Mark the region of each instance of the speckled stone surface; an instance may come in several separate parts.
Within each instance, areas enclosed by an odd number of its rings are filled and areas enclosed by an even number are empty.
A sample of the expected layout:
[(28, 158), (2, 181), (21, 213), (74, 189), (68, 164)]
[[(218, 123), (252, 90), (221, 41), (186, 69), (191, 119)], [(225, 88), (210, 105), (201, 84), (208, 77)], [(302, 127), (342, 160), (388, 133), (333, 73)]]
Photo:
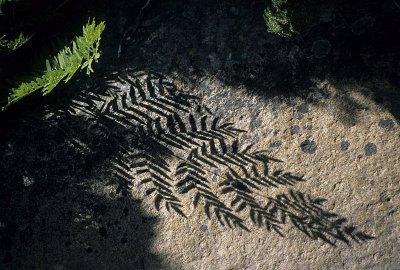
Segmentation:
[[(372, 67), (357, 66), (366, 76), (345, 75), (341, 69), (347, 65), (340, 60), (345, 46), (318, 28), (310, 41), (287, 41), (267, 33), (261, 17), (254, 16), (255, 11), (262, 11), (262, 1), (203, 1), (167, 1), (152, 7), (136, 35), (124, 49), (121, 59), (117, 59), (112, 32), (105, 37), (104, 57), (95, 76), (89, 79), (82, 77), (64, 89), (60, 98), (19, 117), (1, 136), (0, 150), (2, 178), (0, 182), (0, 269), (400, 269), (400, 168), (399, 87)], [(345, 24), (359, 35), (372, 30), (380, 21), (361, 16)], [(332, 8), (326, 7), (320, 21), (336, 24), (342, 18), (324, 14)], [(382, 56), (375, 64), (388, 64), (391, 60)], [(327, 48), (317, 50), (315, 41)], [(399, 70), (389, 69), (391, 75)], [(361, 32), (360, 24), (367, 25)]]

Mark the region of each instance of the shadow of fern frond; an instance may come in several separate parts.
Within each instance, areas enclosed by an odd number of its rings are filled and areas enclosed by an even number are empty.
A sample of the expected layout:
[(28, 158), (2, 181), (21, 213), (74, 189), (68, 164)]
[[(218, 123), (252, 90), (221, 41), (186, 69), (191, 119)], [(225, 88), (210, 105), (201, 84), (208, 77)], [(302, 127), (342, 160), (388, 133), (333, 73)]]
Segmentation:
[(168, 116), (173, 115), (177, 113), (186, 114), (194, 110), (198, 102), (198, 98), (179, 90), (171, 83), (166, 80), (166, 78), (140, 72), (136, 72), (128, 75), (126, 72), (120, 72), (106, 77), (107, 82), (104, 89), (93, 89), (83, 92), (80, 96), (73, 100), (69, 110), (71, 114), (80, 113), (85, 113), (92, 118), (101, 115), (112, 120), (116, 124), (120, 124), (126, 127), (138, 125), (147, 125), (149, 121), (153, 121), (158, 118), (165, 122)]
[(223, 125), (218, 125), (219, 118), (212, 118), (210, 123), (207, 122), (207, 118), (211, 118), (206, 115), (201, 116), (197, 122), (196, 120), (196, 116), (192, 114), (188, 114), (186, 118), (182, 118), (177, 113), (167, 118), (166, 128), (162, 127), (159, 119), (156, 119), (156, 129), (151, 132), (152, 136), (157, 140), (164, 143), (167, 147), (176, 148), (186, 151), (184, 153), (198, 148), (198, 147), (211, 140), (217, 139), (222, 142), (236, 136), (242, 131), (234, 128), (230, 125), (222, 124)]
[(188, 156), (187, 161), (181, 162), (177, 167), (175, 173), (175, 177), (179, 179), (175, 185), (178, 191), (183, 194), (193, 190), (195, 193), (193, 203), (194, 207), (197, 207), (199, 200), (203, 199), (205, 203), (204, 205), (204, 209), (208, 218), (211, 218), (210, 211), (210, 207), (214, 208), (215, 214), (218, 220), (222, 224), (224, 224), (223, 217), (227, 225), (230, 226), (230, 221), (229, 217), (236, 217), (228, 207), (220, 200), (218, 196), (213, 193), (210, 181), (207, 178), (207, 172), (205, 168), (218, 168), (222, 165), (232, 170), (231, 167), (236, 166), (241, 168), (246, 171), (245, 166), (249, 161), (254, 162), (246, 157), (235, 158), (233, 154), (233, 158), (228, 156), (228, 152), (237, 154), (236, 141), (228, 145), (222, 137), (218, 139), (210, 139), (207, 143), (203, 142), (201, 147), (193, 149)]
[(130, 154), (125, 151), (120, 151), (108, 162), (109, 166), (109, 171), (113, 173), (110, 178), (106, 185), (113, 185), (117, 188), (115, 189), (117, 194), (121, 194), (123, 196), (127, 196), (130, 192), (134, 184), (131, 176), (130, 157), (129, 159)]
[(222, 226), (226, 225), (230, 227), (235, 226), (248, 230), (244, 225), (243, 220), (233, 213), (233, 211), (222, 202), (218, 196), (214, 194), (206, 177), (206, 172), (201, 167), (197, 167), (195, 162), (193, 163), (182, 163), (178, 165), (175, 176), (177, 177), (184, 176), (181, 180), (176, 183), (176, 188), (179, 194), (184, 194), (194, 190), (194, 195), (193, 204), (195, 208), (199, 205), (200, 200), (203, 200), (204, 204), (204, 211), (210, 220), (212, 216), (211, 211), (213, 211), (217, 219)]
[(157, 210), (160, 210), (161, 203), (164, 202), (164, 206), (168, 211), (173, 210), (180, 215), (185, 216), (182, 209), (182, 205), (179, 199), (174, 194), (172, 185), (173, 181), (170, 176), (170, 171), (168, 163), (164, 160), (156, 155), (148, 154), (142, 152), (131, 156), (133, 162), (131, 168), (136, 171), (136, 176), (142, 178), (139, 184), (151, 186), (145, 190), (145, 195), (148, 196), (154, 193), (154, 203)]
[(82, 129), (83, 136), (95, 137), (99, 133), (103, 141), (99, 145), (110, 148), (114, 158), (109, 159), (110, 169), (113, 173), (109, 184), (114, 185), (117, 193), (128, 194), (137, 186), (143, 186), (145, 196), (153, 199), (156, 210), (163, 210), (185, 216), (183, 202), (188, 198), (192, 199), (192, 208), (202, 208), (206, 217), (228, 227), (238, 227), (248, 231), (245, 222), (249, 219), (253, 225), (275, 232), (282, 236), (284, 224), (289, 223), (312, 239), (320, 239), (332, 245), (339, 241), (349, 244), (351, 240), (361, 242), (372, 237), (346, 224), (346, 219), (322, 209), (322, 199), (314, 199), (299, 192), (291, 191), (275, 197), (268, 197), (269, 190), (285, 187), (292, 187), (305, 180), (303, 177), (277, 168), (282, 161), (269, 156), (267, 150), (254, 150), (252, 145), (243, 147), (238, 143), (239, 135), (245, 131), (235, 128), (234, 124), (221, 122), (219, 117), (214, 115), (194, 96), (180, 90), (160, 74), (143, 72), (134, 70), (126, 70), (109, 76), (105, 89), (98, 87), (76, 98), (68, 108), (70, 116), (81, 116), (89, 126)]
[(249, 209), (249, 216), (253, 224), (254, 224), (260, 227), (265, 226), (268, 231), (273, 230), (283, 236), (280, 225), (279, 221), (268, 211), (257, 202), (254, 196), (253, 191), (245, 184), (249, 181), (241, 178), (236, 172), (232, 170), (226, 174), (226, 179), (218, 185), (222, 187), (221, 194), (233, 194), (233, 198), (231, 201), (231, 207), (236, 207), (235, 212), (241, 212), (247, 208)]
[(369, 240), (375, 238), (365, 233), (357, 230), (354, 226), (346, 225), (348, 219), (338, 216), (337, 214), (327, 211), (322, 208), (322, 203), (327, 200), (320, 198), (314, 198), (301, 192), (290, 190), (289, 194), (283, 194), (279, 195), (274, 198), (269, 198), (269, 201), (265, 208), (269, 212), (276, 217), (280, 216), (281, 223), (284, 224), (289, 220), (296, 228), (312, 239), (320, 239), (334, 246), (336, 241), (341, 241), (349, 245), (351, 240), (358, 242)]
[(260, 206), (254, 197), (253, 190), (260, 190), (264, 187), (278, 187), (278, 185), (293, 185), (300, 181), (304, 181), (302, 177), (296, 176), (290, 173), (285, 173), (281, 171), (276, 171), (271, 175), (269, 175), (269, 162), (280, 162), (280, 161), (269, 157), (262, 151), (250, 152), (251, 147), (247, 147), (243, 150), (239, 150), (238, 142), (236, 141), (229, 145), (219, 142), (218, 147), (212, 139), (207, 147), (204, 143), (200, 150), (196, 149), (190, 153), (188, 159), (192, 163), (186, 162), (178, 166), (177, 173), (178, 174), (183, 172), (182, 168), (191, 168), (191, 170), (187, 169), (187, 177), (180, 181), (177, 185), (185, 185), (188, 187), (193, 187), (201, 183), (201, 179), (193, 177), (193, 173), (205, 175), (205, 171), (200, 168), (207, 166), (217, 168), (224, 165), (228, 171), (224, 177), (220, 177), (219, 187), (222, 187), (221, 194), (233, 194), (234, 198), (231, 202), (231, 207), (237, 206), (236, 212), (240, 212), (246, 208), (249, 208), (249, 215), (253, 223), (259, 226), (265, 225), (269, 231), (273, 229), (281, 234), (278, 222), (274, 220), (273, 216)]

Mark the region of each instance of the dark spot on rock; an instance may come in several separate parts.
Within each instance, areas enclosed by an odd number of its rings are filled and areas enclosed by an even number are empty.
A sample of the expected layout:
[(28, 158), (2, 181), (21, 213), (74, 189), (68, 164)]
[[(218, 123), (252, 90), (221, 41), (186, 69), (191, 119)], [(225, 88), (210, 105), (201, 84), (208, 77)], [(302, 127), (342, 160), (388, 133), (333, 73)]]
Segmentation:
[(318, 58), (318, 59), (326, 57), (329, 53), (331, 49), (331, 45), (330, 41), (326, 40), (318, 40), (314, 42), (312, 46), (312, 51), (314, 55), (314, 57)]
[(342, 141), (340, 145), (341, 150), (343, 151), (347, 151), (350, 145), (351, 144), (347, 141)]
[(86, 251), (89, 255), (93, 250), (93, 248), (92, 247), (88, 247), (87, 249), (86, 247)]
[(282, 141), (274, 141), (276, 142), (272, 142), (270, 145), (270, 147), (275, 148), (277, 148), (281, 146), (282, 145)]
[(310, 154), (316, 153), (315, 152), (317, 148), (317, 146), (316, 143), (312, 140), (308, 140), (308, 139), (304, 141), (300, 144), (300, 146), (303, 152)]
[(390, 119), (382, 119), (379, 121), (379, 125), (381, 128), (390, 129), (394, 128), (394, 126), (395, 126), (393, 121)]
[(364, 152), (366, 156), (371, 156), (377, 153), (377, 147), (376, 145), (372, 143), (367, 143), (369, 144), (366, 144), (364, 148)]
[(200, 231), (204, 233), (205, 232), (206, 232), (208, 228), (207, 225), (204, 224), (200, 226)]
[(107, 238), (108, 236), (107, 229), (105, 227), (101, 227), (99, 230), (99, 233), (103, 238)]
[(71, 245), (71, 241), (67, 240), (65, 243), (65, 246), (68, 247)]
[(292, 126), (290, 127), (290, 131), (291, 135), (298, 134), (300, 131), (300, 127), (297, 125)]
[(304, 113), (308, 113), (309, 111), (309, 105), (308, 103), (305, 103), (301, 104), (296, 108), (298, 112), (304, 114)]
[(386, 201), (389, 202), (391, 201), (391, 198), (386, 198)]
[(357, 160), (358, 158), (359, 160), (364, 156), (361, 154), (357, 156)]
[(120, 242), (123, 244), (127, 243), (127, 239), (128, 238), (124, 237), (122, 238), (121, 238)]

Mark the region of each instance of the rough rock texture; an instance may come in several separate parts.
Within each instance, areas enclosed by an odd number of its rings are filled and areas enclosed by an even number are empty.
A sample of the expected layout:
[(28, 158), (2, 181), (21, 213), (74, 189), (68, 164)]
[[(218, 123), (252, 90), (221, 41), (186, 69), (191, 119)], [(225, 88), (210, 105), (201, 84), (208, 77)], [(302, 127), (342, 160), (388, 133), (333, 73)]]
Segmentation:
[[(321, 11), (323, 25), (310, 30), (309, 41), (286, 41), (267, 33), (261, 15), (262, 1), (170, 1), (154, 3), (136, 34), (124, 48), (121, 60), (116, 58), (115, 33), (110, 31), (104, 41), (104, 54), (95, 77), (80, 80), (63, 90), (58, 99), (33, 111), (21, 115), (1, 134), (0, 229), (0, 268), (9, 269), (333, 269), (398, 269), (400, 246), (400, 170), (399, 87), (391, 78), (399, 74), (390, 61), (379, 49), (359, 48), (360, 58), (369, 57), (366, 61), (345, 62), (349, 47), (323, 31), (327, 27), (336, 27), (336, 36), (348, 35), (354, 27), (358, 37), (379, 30), (379, 19), (362, 19), (365, 15), (346, 21), (338, 15), (324, 16), (336, 7), (327, 7)], [(325, 56), (313, 57), (313, 43), (318, 40), (331, 40)], [(387, 68), (375, 70), (377, 64)]]

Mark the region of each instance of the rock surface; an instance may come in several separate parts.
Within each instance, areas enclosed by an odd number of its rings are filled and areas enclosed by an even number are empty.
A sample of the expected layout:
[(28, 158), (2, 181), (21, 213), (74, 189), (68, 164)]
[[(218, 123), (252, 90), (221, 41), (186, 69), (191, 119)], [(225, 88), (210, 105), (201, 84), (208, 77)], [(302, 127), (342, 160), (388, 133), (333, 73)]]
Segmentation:
[[(372, 67), (357, 63), (366, 77), (344, 76), (340, 68), (345, 66), (340, 57), (346, 47), (315, 29), (314, 40), (330, 40), (329, 55), (313, 58), (313, 41), (296, 44), (267, 33), (262, 18), (254, 15), (256, 11), (262, 12), (262, 1), (211, 1), (167, 1), (153, 5), (141, 27), (125, 48), (121, 59), (115, 59), (112, 32), (105, 39), (104, 56), (94, 77), (81, 80), (63, 90), (61, 98), (17, 119), (8, 130), (1, 133), (0, 151), (2, 178), (0, 182), (0, 268), (9, 269), (325, 269), (398, 269), (400, 246), (400, 142), (399, 115), (396, 110), (400, 100), (398, 84), (378, 75)], [(357, 37), (379, 26), (379, 18), (349, 22), (346, 33), (357, 26)], [(338, 14), (328, 21), (334, 26), (341, 19)], [(360, 31), (361, 24), (368, 26)]]

